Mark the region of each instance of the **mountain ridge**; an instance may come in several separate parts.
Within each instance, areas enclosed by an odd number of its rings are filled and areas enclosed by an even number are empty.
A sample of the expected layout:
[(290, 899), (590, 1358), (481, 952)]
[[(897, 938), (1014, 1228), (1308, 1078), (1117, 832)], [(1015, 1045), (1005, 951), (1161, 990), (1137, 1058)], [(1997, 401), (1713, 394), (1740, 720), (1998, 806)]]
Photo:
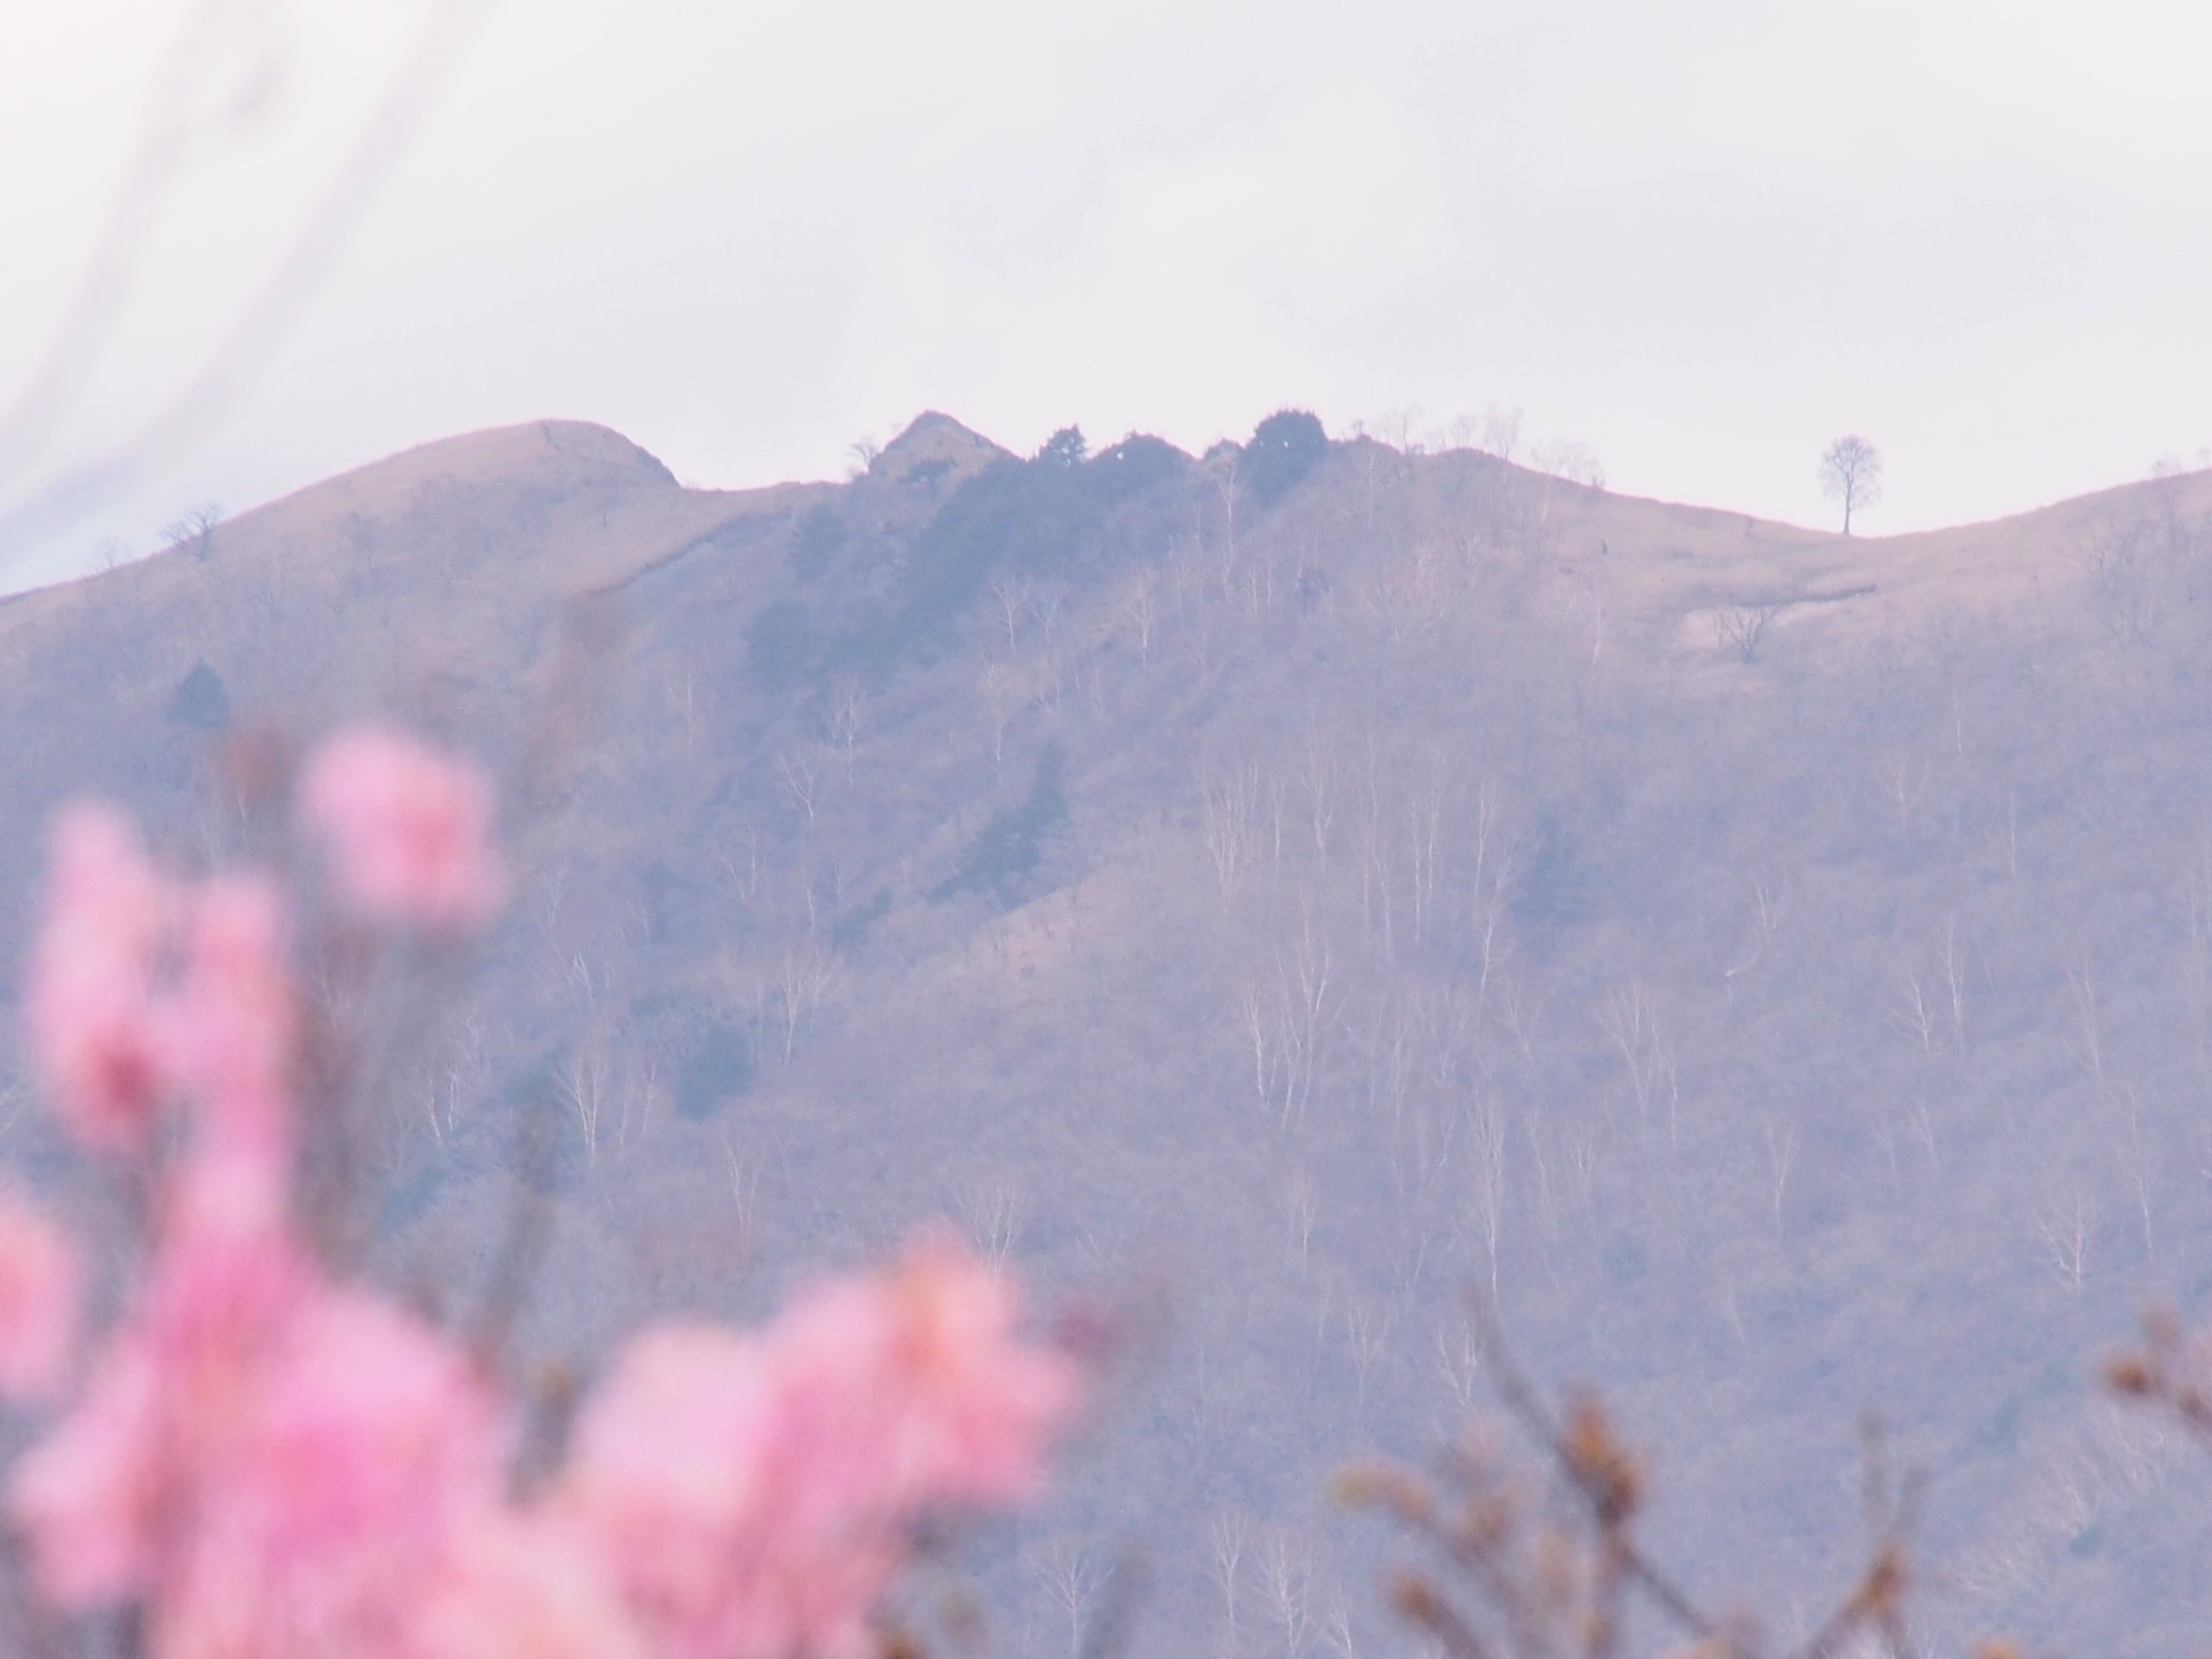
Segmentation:
[[(1717, 611), (1737, 607), (1772, 610), (1785, 629), (1811, 604), (1824, 607), (1822, 621), (1858, 635), (1882, 628), (1887, 616), (2033, 602), (2047, 585), (2077, 576), (2078, 546), (2101, 523), (2156, 511), (2187, 516), (2212, 504), (2212, 474), (2196, 473), (2125, 483), (1992, 520), (1893, 535), (1850, 536), (1704, 506), (1595, 490), (1467, 449), (1402, 457), (1370, 437), (1337, 445), (1353, 454), (1380, 450), (1397, 466), (1480, 473), (1497, 466), (1543, 497), (1539, 515), (1562, 514), (1556, 540), (1579, 541), (1580, 553), (1563, 556), (1562, 569), (1577, 577), (1601, 564), (1630, 606), (1681, 615), (1686, 652), (1696, 654)], [(537, 421), (435, 439), (263, 504), (230, 521), (227, 533), (255, 540), (282, 537), (297, 523), (352, 513), (389, 517), (406, 497), (441, 485), (539, 489), (650, 498), (667, 523), (624, 525), (652, 548), (627, 566), (619, 554), (590, 559), (562, 577), (573, 586), (614, 586), (742, 517), (783, 510), (844, 484), (799, 480), (738, 491), (681, 486), (663, 464), (621, 434), (588, 422)], [(942, 473), (960, 482), (986, 465), (1017, 458), (954, 417), (930, 410), (916, 417), (870, 461), (892, 480)]]
[[(521, 1125), (551, 1123), (559, 1228), (529, 1329), (535, 1352), (587, 1367), (632, 1318), (677, 1305), (757, 1313), (820, 1262), (862, 1258), (939, 1211), (1054, 1287), (1166, 1283), (1176, 1312), (1053, 1508), (982, 1544), (981, 1570), (1018, 1630), (1049, 1619), (1041, 1554), (1143, 1543), (1160, 1568), (1150, 1642), (1170, 1654), (1258, 1651), (1271, 1591), (1204, 1568), (1208, 1529), (1243, 1516), (1365, 1642), (1374, 1543), (1328, 1525), (1318, 1494), (1338, 1458), (1370, 1446), (1418, 1454), (1480, 1395), (1462, 1296), (1482, 1286), (1545, 1377), (1596, 1384), (1664, 1454), (1656, 1542), (1703, 1593), (1817, 1604), (1852, 1550), (1851, 1423), (1873, 1404), (1941, 1479), (1928, 1547), (1963, 1590), (1935, 1628), (2149, 1654), (2203, 1622), (2203, 1597), (2150, 1594), (2212, 1542), (2212, 1506), (2092, 1399), (2086, 1361), (2212, 1250), (2201, 1101), (2212, 1097), (2212, 523), (2202, 477), (2165, 480), (1931, 538), (1849, 538), (1608, 495), (1477, 455), (1406, 456), (1367, 438), (1306, 449), (1280, 492), (1150, 438), (1017, 458), (941, 415), (915, 424), (846, 481), (695, 492), (603, 428), (526, 426), (426, 447), (216, 526), (213, 538), (0, 611), (0, 725), (14, 784), (0, 813), (0, 914), (30, 914), (46, 814), (83, 792), (122, 800), (181, 863), (226, 863), (259, 845), (223, 780), (232, 737), (275, 737), (278, 751), (362, 714), (402, 717), (498, 765), (530, 752), (553, 685), (588, 685), (518, 857), (525, 877), (476, 989), (403, 1056), (378, 1165), (393, 1184), (383, 1270), (465, 1280), (505, 1211)], [(584, 598), (611, 617), (582, 677), (568, 617)], [(1266, 1625), (1268, 1659), (1306, 1659), (1291, 1626)]]

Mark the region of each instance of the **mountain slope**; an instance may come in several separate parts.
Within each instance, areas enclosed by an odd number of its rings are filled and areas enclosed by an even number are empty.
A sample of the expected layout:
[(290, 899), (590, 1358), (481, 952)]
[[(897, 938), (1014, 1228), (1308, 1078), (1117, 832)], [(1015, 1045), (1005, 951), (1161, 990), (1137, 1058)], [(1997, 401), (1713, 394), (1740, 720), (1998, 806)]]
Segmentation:
[[(518, 1117), (558, 1121), (562, 1237), (540, 1287), (537, 1341), (589, 1356), (645, 1299), (762, 1308), (811, 1262), (875, 1249), (916, 1217), (944, 1209), (1056, 1283), (1141, 1288), (1167, 1311), (1062, 1504), (982, 1553), (1013, 1642), (1047, 1652), (1067, 1636), (1044, 1565), (1141, 1546), (1157, 1561), (1148, 1643), (1178, 1651), (1301, 1650), (1344, 1613), (1354, 1645), (1378, 1632), (1361, 1591), (1375, 1546), (1320, 1510), (1324, 1472), (1367, 1443), (1418, 1449), (1481, 1393), (1459, 1307), (1480, 1286), (1542, 1374), (1603, 1384), (1662, 1451), (1659, 1546), (1714, 1600), (1815, 1607), (1851, 1554), (1856, 1413), (1878, 1406), (1928, 1471), (1945, 1632), (2012, 1627), (2041, 1645), (2165, 1652), (2203, 1619), (2207, 1488), (2151, 1435), (2094, 1403), (2087, 1364), (2156, 1290), (2201, 1301), (2211, 1258), (2212, 899), (2206, 478), (2136, 486), (1992, 525), (1874, 540), (1589, 491), (1480, 455), (1403, 456), (1368, 440), (1316, 449), (1289, 475), (1232, 448), (1197, 460), (1149, 438), (1021, 459), (928, 415), (847, 484), (691, 492), (611, 432), (554, 424), (432, 444), (219, 526), (212, 543), (1, 607), (0, 727), (14, 765), (0, 888), (22, 914), (44, 811), (72, 790), (117, 792), (184, 832), (182, 856), (222, 857), (240, 833), (213, 770), (183, 758), (255, 720), (299, 732), (379, 705), (513, 757), (561, 673), (564, 608), (585, 593), (623, 620), (552, 815), (530, 828), (531, 881), (494, 948), (477, 1008), (455, 1010), (393, 1103), (392, 1271), (477, 1252), (505, 1198)], [(1226, 1592), (1207, 1564), (1210, 1524), (1244, 1515), (1256, 1543)]]

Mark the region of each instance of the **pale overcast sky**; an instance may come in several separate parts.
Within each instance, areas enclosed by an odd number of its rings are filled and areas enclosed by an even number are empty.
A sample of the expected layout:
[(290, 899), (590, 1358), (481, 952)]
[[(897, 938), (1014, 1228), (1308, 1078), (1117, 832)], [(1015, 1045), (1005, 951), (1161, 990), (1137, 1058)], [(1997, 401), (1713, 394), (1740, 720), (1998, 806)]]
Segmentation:
[(1288, 403), (1314, 408), (1335, 432), (1413, 406), (1433, 425), (1494, 403), (1524, 407), (1528, 431), (1592, 444), (1614, 489), (1825, 523), (1814, 462), (1828, 438), (1863, 430), (1888, 457), (1888, 498), (1862, 521), (1870, 533), (1993, 516), (2124, 480), (2212, 442), (2211, 8), (2197, 5), (1753, 0), (1134, 1), (1083, 8), (1009, 0), (749, 6), (695, 0), (491, 0), (435, 107), (265, 372), (194, 447), (64, 523), (19, 508), (155, 413), (265, 281), (394, 75), (425, 0), (0, 0), (8, 13), (0, 71), (0, 407), (55, 337), (186, 16), (210, 19), (189, 85), (204, 121), (82, 406), (0, 490), (0, 579), (10, 585), (84, 566), (104, 535), (139, 551), (188, 503), (242, 507), (399, 447), (485, 425), (565, 415), (617, 427), (700, 485), (840, 475), (850, 444), (934, 406), (1018, 449), (1073, 421), (1099, 441), (1140, 427), (1196, 448)]

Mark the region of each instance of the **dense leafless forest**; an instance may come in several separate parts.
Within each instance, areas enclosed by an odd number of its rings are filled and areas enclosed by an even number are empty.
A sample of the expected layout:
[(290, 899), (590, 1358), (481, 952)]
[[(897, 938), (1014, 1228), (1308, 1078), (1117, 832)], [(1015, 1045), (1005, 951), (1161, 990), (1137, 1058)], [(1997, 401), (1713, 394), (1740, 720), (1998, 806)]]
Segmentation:
[[(517, 1183), (557, 1195), (560, 1230), (534, 1314), (537, 1348), (585, 1362), (654, 1305), (762, 1309), (812, 1263), (858, 1259), (941, 1210), (988, 1249), (1119, 1306), (1131, 1334), (1112, 1408), (1051, 1507), (971, 1551), (1003, 1653), (1058, 1659), (1117, 1576), (1146, 1564), (1145, 1648), (1258, 1659), (1347, 1658), (1394, 1641), (1368, 1592), (1386, 1540), (1329, 1509), (1327, 1473), (1367, 1448), (1419, 1455), (1484, 1394), (1467, 1298), (1488, 1300), (1540, 1379), (1599, 1385), (1659, 1460), (1649, 1541), (1711, 1603), (1756, 1604), (1783, 1636), (1817, 1614), (1855, 1559), (1861, 1410), (1880, 1409), (1926, 1490), (1927, 1630), (1942, 1642), (2005, 1628), (2055, 1651), (2173, 1653), (2203, 1621), (2212, 1482), (2179, 1436), (2099, 1399), (2092, 1363), (2158, 1295), (2201, 1307), (2212, 1269), (2212, 486), (2185, 475), (1964, 532), (1869, 541), (1618, 497), (1492, 453), (1338, 440), (1292, 416), (1199, 459), (1138, 435), (1095, 452), (1072, 430), (1026, 459), (928, 415), (841, 484), (693, 492), (611, 432), (554, 423), (435, 444), (185, 537), (160, 556), (0, 608), (0, 726), (13, 760), (0, 887), (21, 915), (51, 805), (95, 788), (191, 831), (175, 853), (214, 859), (240, 834), (229, 770), (254, 743), (387, 707), (517, 769), (533, 718), (554, 710), (561, 784), (511, 799), (530, 878), (474, 980), (451, 986), (439, 1049), (393, 1083), (377, 1232), (389, 1275), (433, 1294), (440, 1264), (482, 1249)], [(21, 1119), (14, 1155), (52, 1168), (40, 1129)]]

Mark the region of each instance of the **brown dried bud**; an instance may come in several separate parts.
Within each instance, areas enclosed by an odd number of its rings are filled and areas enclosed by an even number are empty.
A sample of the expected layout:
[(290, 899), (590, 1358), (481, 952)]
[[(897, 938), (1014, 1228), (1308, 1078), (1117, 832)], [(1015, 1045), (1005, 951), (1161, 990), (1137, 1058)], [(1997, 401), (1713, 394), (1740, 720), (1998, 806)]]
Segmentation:
[(1641, 1468), (1624, 1445), (1616, 1439), (1601, 1407), (1585, 1396), (1569, 1407), (1563, 1448), (1571, 1469), (1588, 1490), (1602, 1523), (1616, 1525), (1632, 1514), (1640, 1503), (1643, 1483)]
[(2155, 1377), (2152, 1367), (2142, 1356), (2132, 1354), (2122, 1354), (2108, 1358), (2103, 1368), (2106, 1386), (2123, 1395), (2140, 1397), (2153, 1393)]
[(1481, 1552), (1497, 1548), (1511, 1532), (1514, 1521), (1514, 1506), (1504, 1496), (1493, 1495), (1468, 1504), (1462, 1525), (1462, 1536), (1469, 1547)]
[(1383, 1507), (1416, 1524), (1429, 1524), (1435, 1517), (1434, 1500), (1416, 1476), (1386, 1462), (1370, 1460), (1341, 1469), (1331, 1481), (1331, 1494), (1337, 1503), (1348, 1507)]
[(1900, 1549), (1894, 1543), (1883, 1547), (1869, 1563), (1864, 1576), (1852, 1596), (1851, 1606), (1864, 1617), (1882, 1619), (1894, 1612), (1901, 1601), (1907, 1577), (1905, 1558)]
[(1395, 1575), (1388, 1587), (1389, 1600), (1396, 1611), (1408, 1621), (1433, 1631), (1447, 1615), (1441, 1593), (1427, 1580), (1410, 1572)]

